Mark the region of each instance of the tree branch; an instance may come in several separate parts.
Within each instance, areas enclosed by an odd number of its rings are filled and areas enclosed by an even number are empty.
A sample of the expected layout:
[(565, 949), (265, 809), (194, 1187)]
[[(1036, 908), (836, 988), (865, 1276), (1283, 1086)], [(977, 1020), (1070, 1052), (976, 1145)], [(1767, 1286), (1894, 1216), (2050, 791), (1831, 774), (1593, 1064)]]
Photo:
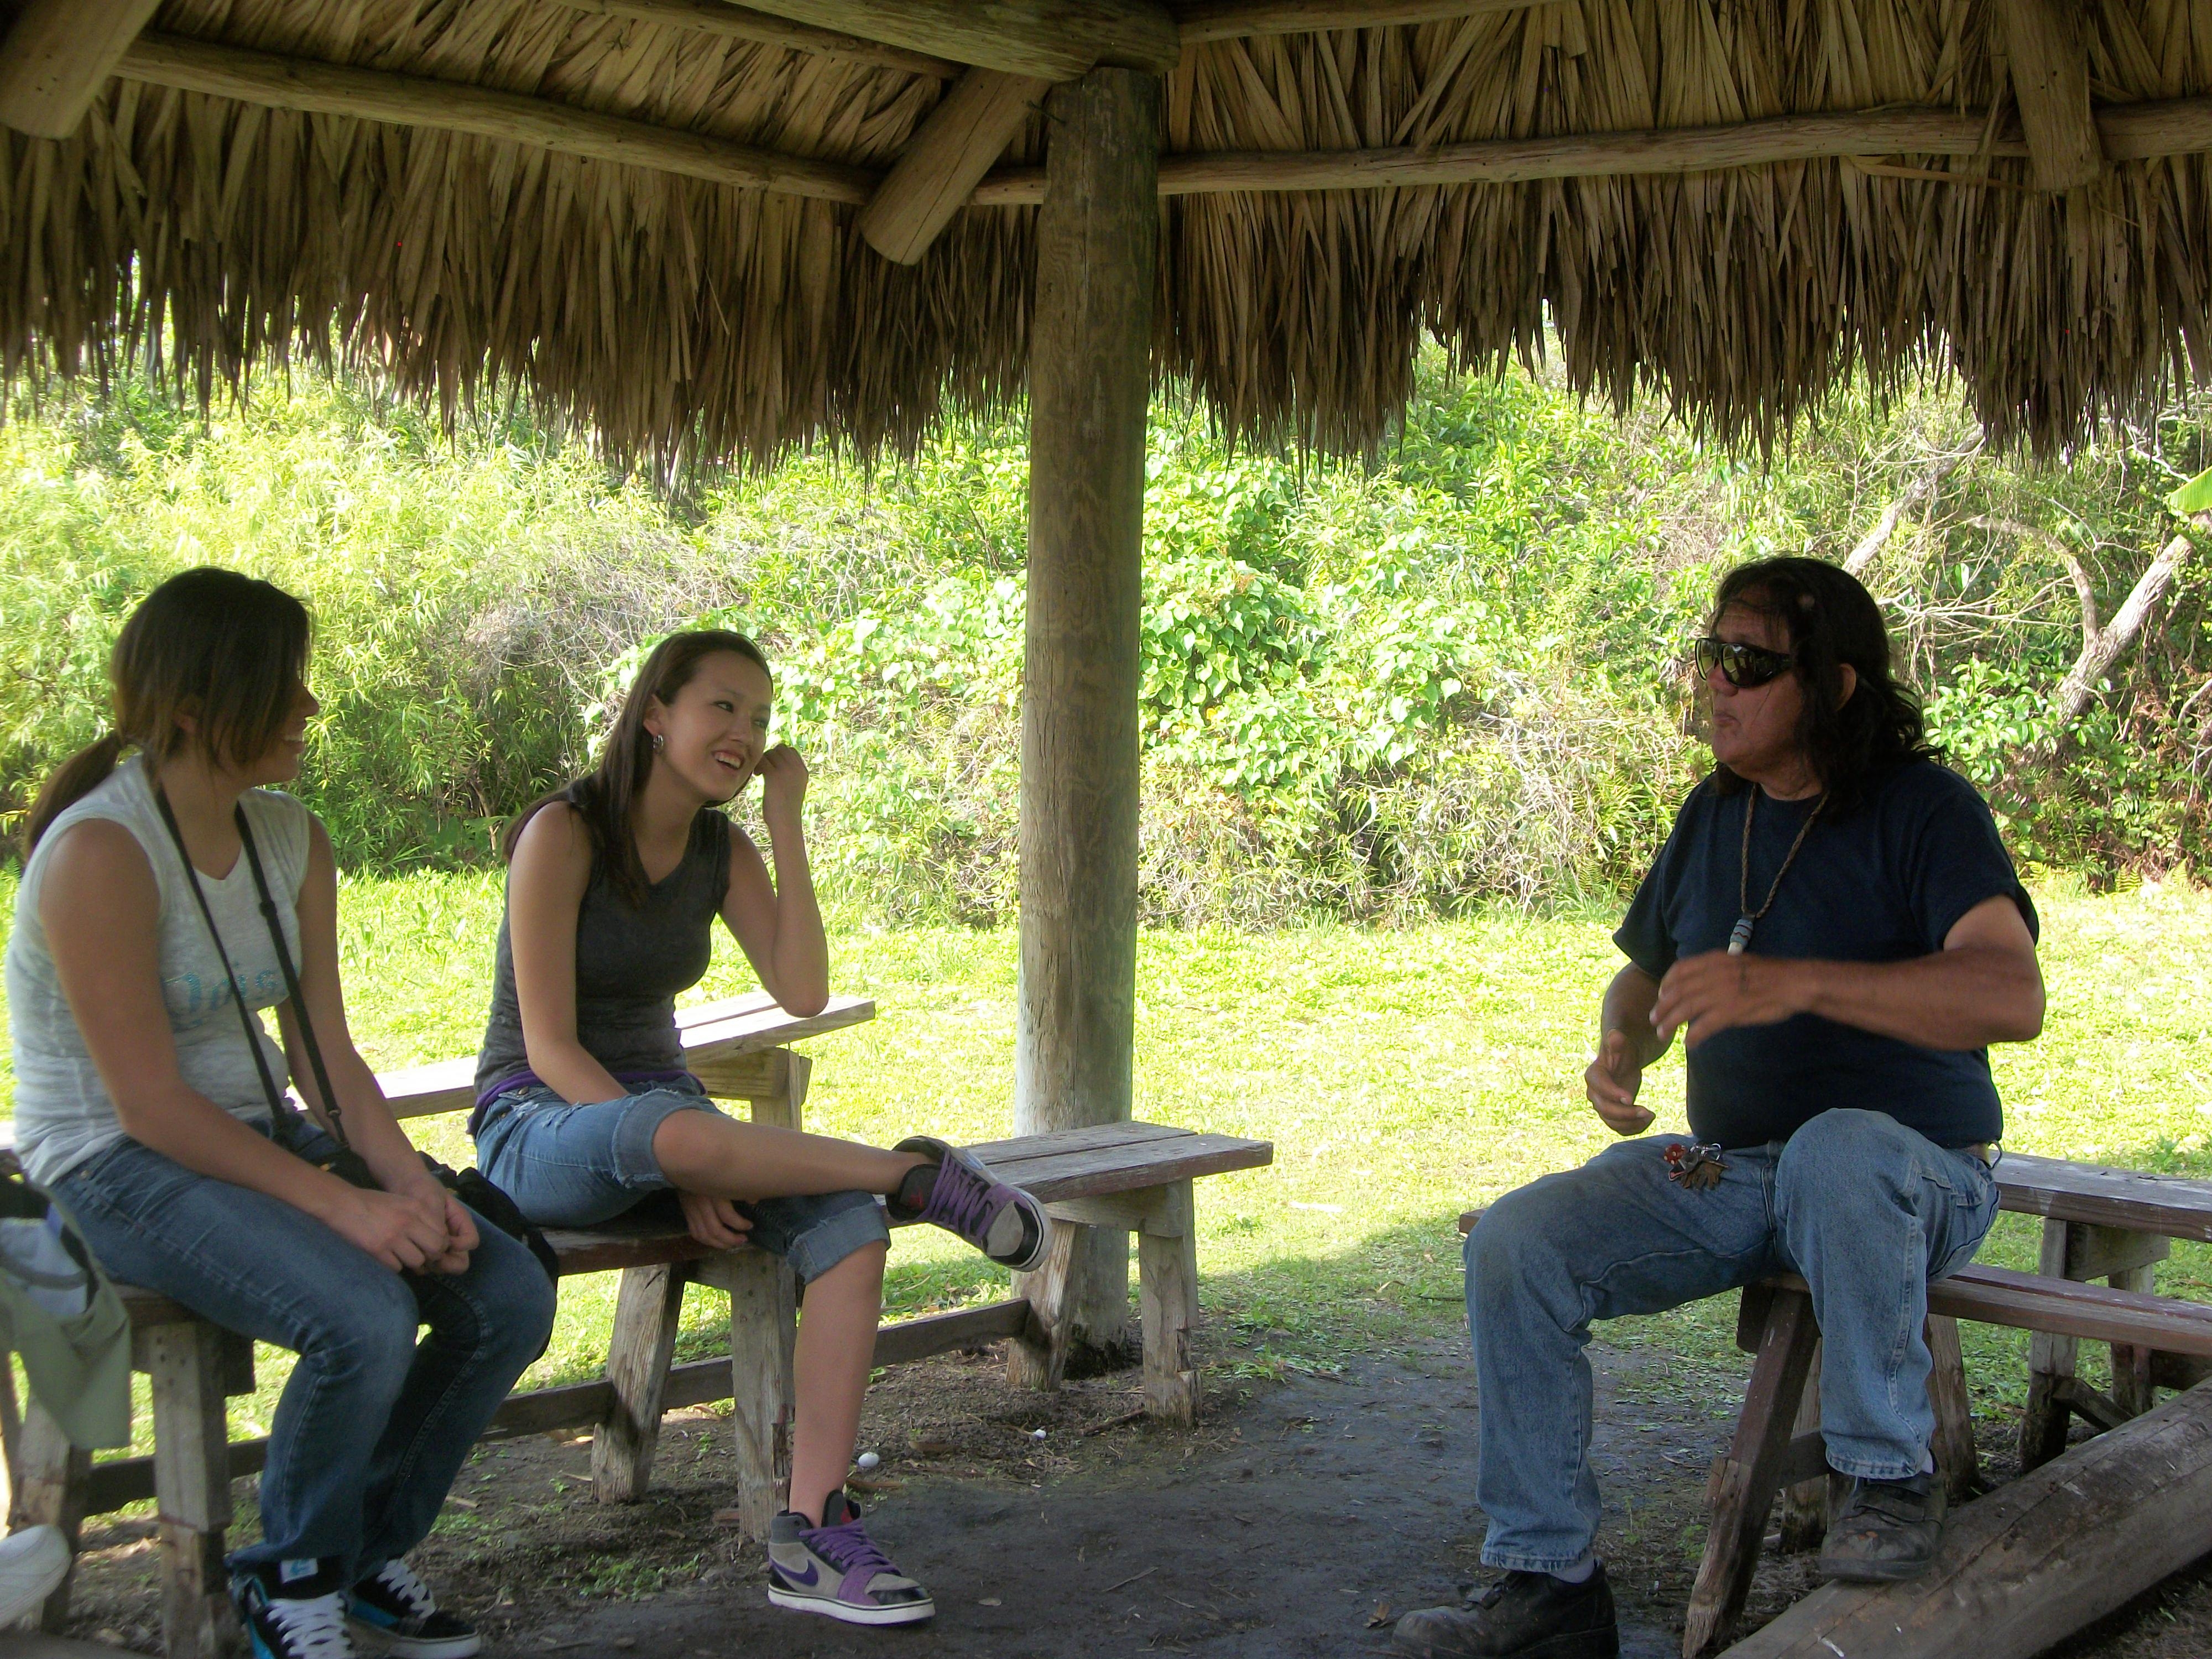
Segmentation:
[(1885, 509), (1875, 526), (1846, 557), (1842, 568), (1856, 577), (1863, 574), (1887, 544), (1905, 514), (1932, 497), (1949, 474), (1981, 448), (1981, 440), (1978, 437), (1972, 446), (1964, 451), (1944, 453)]

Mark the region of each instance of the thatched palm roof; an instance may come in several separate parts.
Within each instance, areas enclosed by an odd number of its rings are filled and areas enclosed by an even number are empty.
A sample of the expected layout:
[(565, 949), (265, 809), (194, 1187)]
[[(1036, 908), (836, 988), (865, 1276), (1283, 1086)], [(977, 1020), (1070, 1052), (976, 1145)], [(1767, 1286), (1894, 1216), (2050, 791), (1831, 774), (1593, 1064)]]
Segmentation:
[[(1425, 329), (1469, 364), (1540, 349), (1547, 321), (1575, 382), (1616, 400), (1654, 386), (1718, 436), (1766, 440), (1860, 368), (1882, 383), (1931, 365), (1954, 369), (1992, 434), (2048, 449), (2212, 375), (2212, 0), (2087, 0), (2078, 46), (2098, 112), (2081, 186), (2047, 191), (2052, 159), (2014, 12), (2071, 0), (1494, 0), (1367, 9), (1433, 21), (1267, 34), (1249, 4), (1184, 4), (1180, 56), (1166, 80), (1157, 368), (1189, 381), (1237, 434), (1357, 448), (1388, 431)], [(716, 0), (167, 0), (66, 138), (0, 131), (0, 370), (82, 373), (145, 345), (205, 391), (308, 349), (368, 359), (447, 406), (498, 385), (519, 386), (629, 456), (757, 459), (827, 438), (868, 453), (912, 443), (946, 408), (1009, 399), (1023, 391), (1043, 116), (1019, 113), (998, 170), (911, 266), (884, 258), (855, 228), (860, 204), (913, 143), (963, 67), (911, 49), (830, 42)], [(1291, 0), (1279, 11), (1340, 19), (1362, 7)]]

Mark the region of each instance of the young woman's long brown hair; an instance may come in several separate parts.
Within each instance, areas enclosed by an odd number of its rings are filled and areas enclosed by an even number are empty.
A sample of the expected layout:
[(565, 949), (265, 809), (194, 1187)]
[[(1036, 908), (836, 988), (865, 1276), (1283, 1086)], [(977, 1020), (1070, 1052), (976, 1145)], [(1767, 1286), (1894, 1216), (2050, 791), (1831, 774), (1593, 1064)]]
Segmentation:
[(511, 862), (523, 830), (539, 810), (556, 801), (567, 801), (581, 818), (592, 849), (594, 869), (605, 872), (617, 890), (632, 905), (643, 902), (648, 886), (631, 827), (636, 798), (649, 777), (654, 752), (642, 724), (649, 704), (656, 699), (666, 705), (693, 678), (704, 658), (731, 652), (757, 664), (772, 679), (774, 674), (762, 649), (744, 635), (728, 629), (702, 629), (672, 635), (653, 650), (633, 680), (593, 771), (540, 798), (510, 822), (500, 842), (502, 860)]
[[(311, 645), (310, 616), (300, 600), (268, 582), (210, 566), (183, 572), (158, 586), (134, 611), (117, 639), (109, 660), (113, 720), (112, 731), (65, 761), (50, 777), (30, 811), (26, 835), (26, 856), (59, 814), (108, 778), (126, 747), (136, 746), (157, 767), (191, 746), (221, 762), (243, 766), (264, 754), (280, 735), (304, 676)], [(178, 721), (182, 715), (195, 717), (198, 734), (188, 734)]]

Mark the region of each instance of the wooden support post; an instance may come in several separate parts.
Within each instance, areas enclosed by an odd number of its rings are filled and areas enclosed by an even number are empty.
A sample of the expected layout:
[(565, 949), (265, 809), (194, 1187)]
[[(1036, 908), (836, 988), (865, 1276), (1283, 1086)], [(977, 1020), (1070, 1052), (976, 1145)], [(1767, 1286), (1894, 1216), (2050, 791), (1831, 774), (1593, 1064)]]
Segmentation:
[(219, 1659), (237, 1650), (240, 1636), (225, 1565), (226, 1533), (232, 1519), (225, 1399), (231, 1334), (203, 1321), (157, 1326), (135, 1334), (136, 1357), (149, 1374), (155, 1445), (155, 1475), (165, 1588), (163, 1622), (167, 1659)]
[(607, 1416), (594, 1430), (592, 1468), (595, 1498), (601, 1504), (628, 1503), (641, 1498), (648, 1488), (664, 1406), (665, 1394), (689, 1271), (684, 1263), (625, 1268), (621, 1276), (605, 1370), (614, 1395)]
[(981, 179), (1018, 135), (1047, 92), (1049, 82), (990, 70), (971, 68), (948, 92), (923, 123), (855, 222), (859, 231), (876, 251), (896, 263), (917, 263), (957, 211), (966, 204)]
[(1879, 1655), (1883, 1659), (2021, 1659), (2039, 1653), (2202, 1556), (2212, 1520), (2212, 1385), (2204, 1385), (2083, 1444), (1953, 1513), (1931, 1571), (1918, 1579), (1885, 1587), (1830, 1584), (1814, 1592), (1731, 1650), (1729, 1659), (1816, 1659)]
[(1771, 1291), (1753, 1367), (1730, 1451), (1715, 1462), (1709, 1483), (1709, 1522), (1706, 1546), (1687, 1610), (1682, 1650), (1684, 1659), (1698, 1659), (1719, 1649), (1743, 1606), (1755, 1571), (1766, 1517), (1787, 1463), (1796, 1417), (1818, 1334), (1809, 1296), (1801, 1291)]
[(2103, 170), (2104, 159), (2098, 128), (2091, 110), (2088, 70), (2079, 0), (2005, 0), (1999, 7), (2014, 91), (2038, 189), (2058, 191), (2095, 181)]
[[(1044, 1264), (1034, 1273), (1014, 1275), (1014, 1293), (1030, 1303), (1030, 1318), (1008, 1348), (1008, 1381), (1013, 1386), (1049, 1391), (1059, 1388), (1064, 1375), (1071, 1337), (1068, 1296), (1071, 1272), (1085, 1234), (1104, 1231), (1055, 1217), (1052, 1221), (1053, 1236)], [(1126, 1237), (1118, 1230), (1110, 1230), (1110, 1236), (1120, 1240)]]
[(1979, 1467), (1958, 1322), (1954, 1318), (1933, 1314), (1926, 1320), (1925, 1338), (1933, 1361), (1928, 1387), (1936, 1423), (1929, 1449), (1938, 1474), (1942, 1478), (1949, 1501), (1954, 1506), (1967, 1500), (1980, 1486)]
[[(1830, 1518), (1831, 1476), (1819, 1475), (1784, 1488), (1778, 1503), (1779, 1550), (1787, 1554), (1817, 1547), (1823, 1541)], [(1822, 1420), (1819, 1397), (1824, 1345), (1816, 1339), (1793, 1425), (1793, 1440), (1818, 1432)]]
[(74, 134), (96, 95), (158, 6), (160, 0), (30, 0), (16, 8), (15, 21), (0, 40), (0, 123), (37, 137), (60, 139)]
[(796, 1130), (803, 1128), (804, 1106), (811, 1080), (811, 1060), (793, 1050), (770, 1051), (783, 1062), (771, 1073), (769, 1093), (748, 1096), (751, 1119), (755, 1123)]
[[(91, 1465), (90, 1450), (73, 1446), (50, 1413), (33, 1398), (26, 1409), (19, 1438), (9, 1517), (10, 1530), (37, 1524), (54, 1525), (63, 1533), (74, 1559), (80, 1536)], [(74, 1573), (74, 1567), (24, 1626), (52, 1632), (60, 1632), (67, 1620)]]
[[(1153, 75), (1103, 68), (1051, 92), (1048, 192), (1038, 221), (1035, 315), (1030, 332), (1031, 471), (1020, 821), (1020, 951), (1016, 1101), (1017, 1133), (1043, 1133), (1130, 1118), (1134, 1028), (1141, 544), (1153, 293), (1160, 217), (1156, 189), (1161, 90)], [(1120, 1233), (1095, 1230), (1076, 1250), (1067, 1294), (1074, 1340), (1113, 1352), (1126, 1341), (1127, 1242)]]
[[(2148, 1351), (2118, 1344), (2112, 1347), (2114, 1394), (2107, 1401), (2077, 1378), (2079, 1339), (2035, 1332), (2030, 1342), (2028, 1397), (2020, 1428), (2020, 1455), (2023, 1470), (2034, 1468), (2064, 1449), (2070, 1413), (2078, 1411), (2103, 1427), (2148, 1409), (2155, 1401), (2153, 1372), (2160, 1368)], [(2045, 1219), (2039, 1263), (2039, 1274), (2079, 1281), (2102, 1277), (2116, 1288), (2148, 1291), (2154, 1287), (2155, 1264), (2170, 1255), (2171, 1241), (2161, 1236), (2075, 1222)]]
[(1196, 1422), (1201, 1402), (1199, 1375), (1191, 1340), (1197, 1316), (1197, 1278), (1192, 1183), (1186, 1179), (1166, 1189), (1168, 1200), (1160, 1214), (1146, 1223), (1138, 1235), (1143, 1330), (1143, 1382), (1146, 1413), (1185, 1425)]
[(714, 1258), (709, 1265), (730, 1297), (732, 1426), (740, 1526), (746, 1535), (764, 1544), (774, 1516), (786, 1507), (790, 1480), (793, 1390), (793, 1358), (797, 1313), (795, 1279), (788, 1267), (766, 1251), (747, 1249)]

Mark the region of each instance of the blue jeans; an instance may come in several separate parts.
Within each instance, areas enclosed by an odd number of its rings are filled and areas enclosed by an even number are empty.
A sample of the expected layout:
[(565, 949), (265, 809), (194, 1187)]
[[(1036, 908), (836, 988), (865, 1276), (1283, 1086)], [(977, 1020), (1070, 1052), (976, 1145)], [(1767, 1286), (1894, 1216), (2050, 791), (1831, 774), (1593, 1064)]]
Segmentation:
[[(654, 1135), (664, 1121), (679, 1110), (719, 1111), (696, 1079), (688, 1079), (603, 1103), (571, 1104), (547, 1086), (525, 1087), (499, 1097), (487, 1109), (476, 1136), (479, 1167), (538, 1225), (570, 1228), (599, 1225), (673, 1190), (653, 1152)], [(846, 1191), (738, 1202), (735, 1207), (752, 1222), (750, 1241), (788, 1262), (801, 1282), (810, 1282), (868, 1244), (890, 1243), (884, 1208), (870, 1193)], [(679, 1215), (670, 1213), (670, 1224), (682, 1226)]]
[[(233, 1567), (313, 1558), (342, 1564), (350, 1583), (402, 1555), (428, 1534), (462, 1463), (520, 1374), (544, 1346), (555, 1312), (555, 1288), (524, 1245), (478, 1218), (479, 1246), (459, 1276), (395, 1273), (292, 1204), (192, 1171), (129, 1139), (62, 1176), (53, 1193), (112, 1277), (163, 1293), (221, 1326), (298, 1353), (275, 1415), (258, 1493), (263, 1539), (231, 1557)], [(300, 1146), (311, 1158), (329, 1151), (330, 1139), (317, 1129)]]
[(1600, 1496), (1589, 1461), (1593, 1378), (1584, 1351), (1592, 1319), (1656, 1313), (1787, 1270), (1807, 1279), (1825, 1342), (1820, 1401), (1829, 1464), (1850, 1476), (1898, 1480), (1923, 1471), (1934, 1424), (1925, 1388), (1932, 1364), (1923, 1336), (1927, 1283), (1969, 1262), (1996, 1214), (1997, 1188), (1989, 1169), (1972, 1152), (1944, 1150), (1881, 1112), (1838, 1109), (1814, 1118), (1787, 1142), (1729, 1152), (1719, 1185), (1694, 1192), (1668, 1180), (1662, 1151), (1679, 1134), (1621, 1142), (1579, 1169), (1544, 1177), (1492, 1205), (1466, 1242), (1467, 1297), (1480, 1395), (1478, 1501), (1489, 1521), (1483, 1561), (1505, 1568), (1551, 1572), (1574, 1565), (1589, 1549), (1600, 1519)]

